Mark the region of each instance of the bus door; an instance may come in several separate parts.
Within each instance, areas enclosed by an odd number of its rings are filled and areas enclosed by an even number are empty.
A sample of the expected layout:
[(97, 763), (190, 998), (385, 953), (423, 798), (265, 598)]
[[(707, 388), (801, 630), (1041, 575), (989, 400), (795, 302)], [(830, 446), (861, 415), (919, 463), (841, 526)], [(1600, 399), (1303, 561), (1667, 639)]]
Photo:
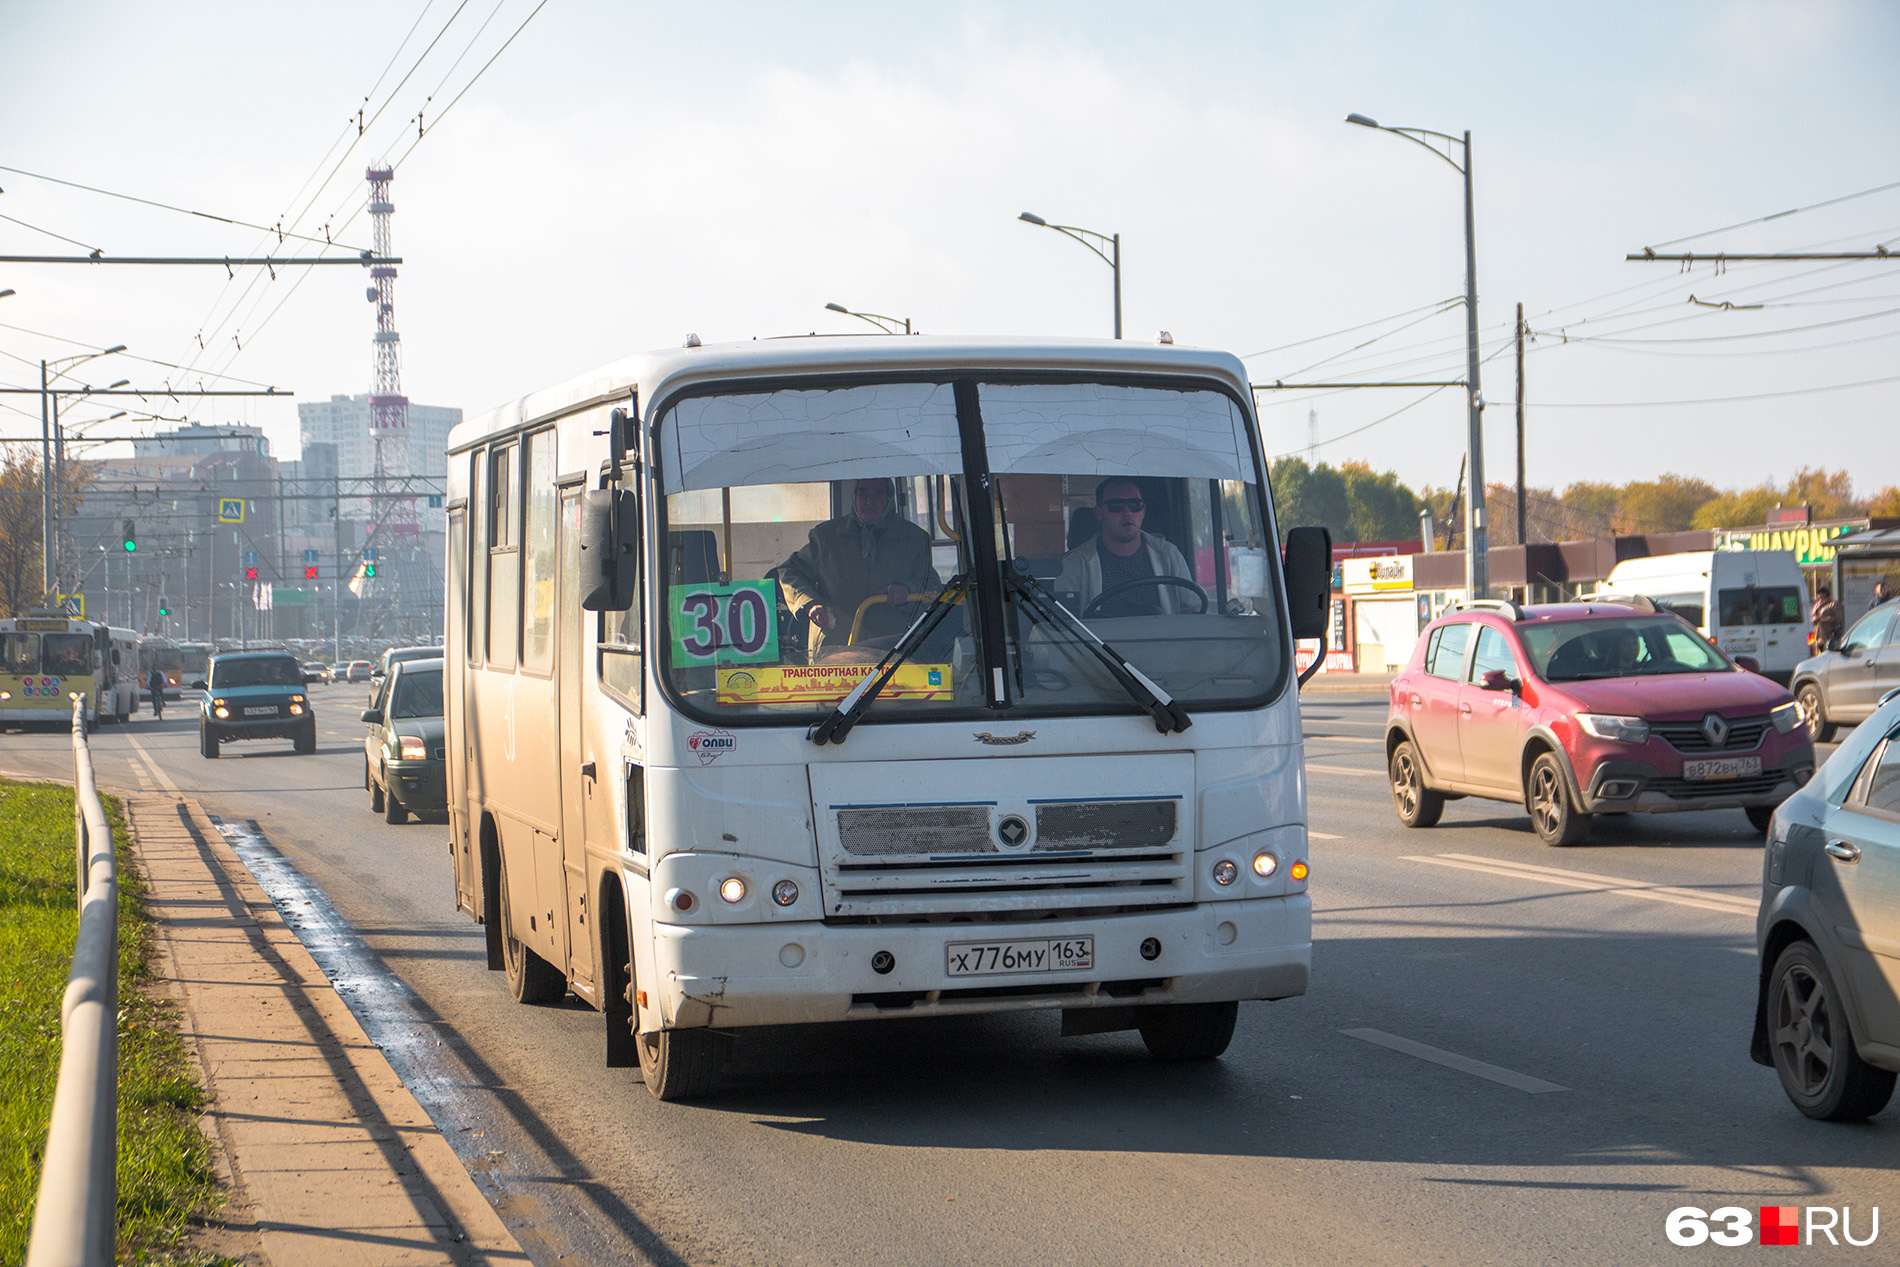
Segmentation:
[(562, 870), (568, 926), (568, 978), (577, 984), (595, 981), (595, 939), (587, 928), (588, 894), (587, 834), (590, 818), (612, 817), (597, 771), (615, 769), (615, 763), (585, 750), (585, 683), (592, 679), (588, 657), (596, 615), (580, 610), (579, 575), (581, 486), (561, 489), (558, 516), (559, 601), (562, 618), (555, 623), (559, 633), (556, 668), (559, 760), (558, 765)]

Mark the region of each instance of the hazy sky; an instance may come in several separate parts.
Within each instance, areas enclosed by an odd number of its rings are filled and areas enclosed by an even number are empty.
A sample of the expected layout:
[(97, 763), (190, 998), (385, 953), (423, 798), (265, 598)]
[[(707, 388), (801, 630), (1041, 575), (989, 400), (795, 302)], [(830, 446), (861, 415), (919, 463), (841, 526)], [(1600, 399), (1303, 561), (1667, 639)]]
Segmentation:
[[(868, 327), (822, 309), (827, 301), (911, 318), (925, 333), (1107, 336), (1110, 270), (1076, 243), (1016, 221), (1021, 210), (1123, 236), (1125, 332), (1241, 353), (1257, 382), (1459, 377), (1463, 360), (1461, 181), (1454, 169), (1401, 138), (1343, 124), (1353, 110), (1391, 124), (1473, 135), (1488, 476), (1508, 480), (1514, 459), (1510, 330), (1518, 301), (1536, 333), (1526, 357), (1530, 480), (1539, 485), (1683, 472), (1738, 486), (1812, 465), (1849, 468), (1862, 490), (1900, 482), (1900, 263), (1677, 265), (1624, 262), (1626, 252), (1900, 182), (1900, 7), (1889, 0), (1629, 3), (865, 4), (548, 2), (448, 114), (443, 113), (539, 0), (105, 3), (8, 0), (0, 15), (1, 254), (107, 253), (249, 254), (261, 234), (46, 182), (44, 175), (224, 217), (369, 245), (363, 168), (393, 159), (404, 389), (413, 400), (477, 411), (647, 346)], [(0, 383), (37, 387), (39, 361), (118, 343), (160, 365), (114, 356), (79, 369), (81, 383), (189, 384), (211, 371), (288, 388), (305, 400), (369, 390), (374, 314), (354, 267), (226, 277), (222, 269), (1, 265)], [(1465, 444), (1460, 392), (1270, 393), (1262, 413), (1268, 455), (1306, 449), (1312, 409), (1323, 460), (1364, 459), (1415, 484), (1452, 482)], [(1900, 248), (1900, 187), (1684, 243), (1697, 251)], [(293, 403), (235, 401), (160, 408), (165, 416), (262, 423), (283, 457), (297, 451)], [(0, 437), (38, 435), (38, 400), (0, 396)]]

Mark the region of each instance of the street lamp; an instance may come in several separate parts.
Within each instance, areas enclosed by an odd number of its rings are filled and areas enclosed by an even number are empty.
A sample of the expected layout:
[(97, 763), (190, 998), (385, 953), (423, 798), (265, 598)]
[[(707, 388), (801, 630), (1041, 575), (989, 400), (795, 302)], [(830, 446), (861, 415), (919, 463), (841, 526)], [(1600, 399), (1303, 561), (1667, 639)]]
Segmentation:
[[(57, 593), (54, 539), (55, 505), (57, 495), (57, 481), (53, 459), (57, 398), (62, 393), (50, 386), (53, 382), (89, 360), (125, 351), (127, 346), (120, 344), (92, 353), (80, 354), (52, 361), (41, 360), (42, 446), (42, 482), (43, 504), (42, 543), (43, 582), (48, 602)], [(58, 368), (49, 378), (49, 369)]]
[(875, 326), (884, 333), (893, 334), (900, 332), (894, 327), (901, 325), (903, 333), (907, 335), (913, 333), (910, 319), (894, 317), (862, 311), (851, 310), (843, 305), (834, 302), (825, 304), (825, 309), (863, 320)]
[[(1119, 234), (1108, 235), (1075, 226), (1052, 224), (1036, 214), (1025, 211), (1018, 216), (1020, 220), (1038, 227), (1045, 227), (1064, 234), (1081, 243), (1110, 265), (1113, 275), (1114, 339), (1122, 339), (1122, 309), (1119, 240)], [(1107, 245), (1109, 249), (1106, 253), (1097, 242)]]
[[(1466, 255), (1467, 379), (1469, 495), (1467, 502), (1466, 588), (1471, 599), (1484, 598), (1489, 593), (1488, 546), (1482, 440), (1482, 398), (1480, 390), (1472, 178), (1471, 134), (1467, 129), (1460, 138), (1424, 129), (1386, 126), (1363, 114), (1347, 114), (1345, 122), (1399, 135), (1422, 146), (1461, 173), (1464, 184), (1464, 215)], [(1452, 157), (1452, 146), (1461, 147), (1463, 163)]]

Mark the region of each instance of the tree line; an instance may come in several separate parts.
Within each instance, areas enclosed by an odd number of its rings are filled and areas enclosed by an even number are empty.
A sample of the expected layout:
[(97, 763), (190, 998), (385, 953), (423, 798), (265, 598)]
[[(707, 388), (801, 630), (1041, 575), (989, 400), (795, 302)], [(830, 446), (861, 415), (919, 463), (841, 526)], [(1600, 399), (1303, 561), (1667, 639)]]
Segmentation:
[[(1525, 488), (1526, 527), (1529, 541), (1540, 542), (1750, 526), (1765, 523), (1771, 509), (1807, 505), (1815, 522), (1865, 517), (1900, 518), (1900, 486), (1890, 484), (1864, 497), (1856, 493), (1849, 471), (1802, 467), (1785, 482), (1768, 480), (1749, 488), (1723, 489), (1699, 477), (1670, 474), (1625, 483), (1580, 481), (1561, 488)], [(1314, 524), (1327, 526), (1337, 542), (1411, 540), (1419, 534), (1419, 512), (1428, 506), (1433, 512), (1440, 548), (1463, 548), (1463, 490), (1425, 486), (1415, 492), (1391, 472), (1376, 472), (1364, 461), (1311, 465), (1295, 456), (1274, 463), (1270, 475), (1278, 519), (1283, 525)], [(1490, 545), (1518, 545), (1516, 488), (1492, 482), (1485, 495)]]

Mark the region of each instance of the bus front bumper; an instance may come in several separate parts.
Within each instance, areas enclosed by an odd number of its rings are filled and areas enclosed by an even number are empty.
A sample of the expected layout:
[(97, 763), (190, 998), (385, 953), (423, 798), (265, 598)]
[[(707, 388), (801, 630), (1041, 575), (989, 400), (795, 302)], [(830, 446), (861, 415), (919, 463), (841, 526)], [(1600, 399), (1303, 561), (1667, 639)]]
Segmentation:
[[(714, 926), (655, 923), (653, 977), (661, 1019), (667, 1028), (725, 1028), (889, 1017), (1287, 998), (1305, 993), (1311, 962), (1311, 898), (1301, 895), (1208, 903), (1195, 907), (1018, 923), (833, 925), (811, 922)], [(1087, 970), (951, 977), (949, 945), (1050, 941), (1093, 937), (1093, 964)], [(1142, 954), (1150, 938), (1160, 949), (1152, 960)]]

